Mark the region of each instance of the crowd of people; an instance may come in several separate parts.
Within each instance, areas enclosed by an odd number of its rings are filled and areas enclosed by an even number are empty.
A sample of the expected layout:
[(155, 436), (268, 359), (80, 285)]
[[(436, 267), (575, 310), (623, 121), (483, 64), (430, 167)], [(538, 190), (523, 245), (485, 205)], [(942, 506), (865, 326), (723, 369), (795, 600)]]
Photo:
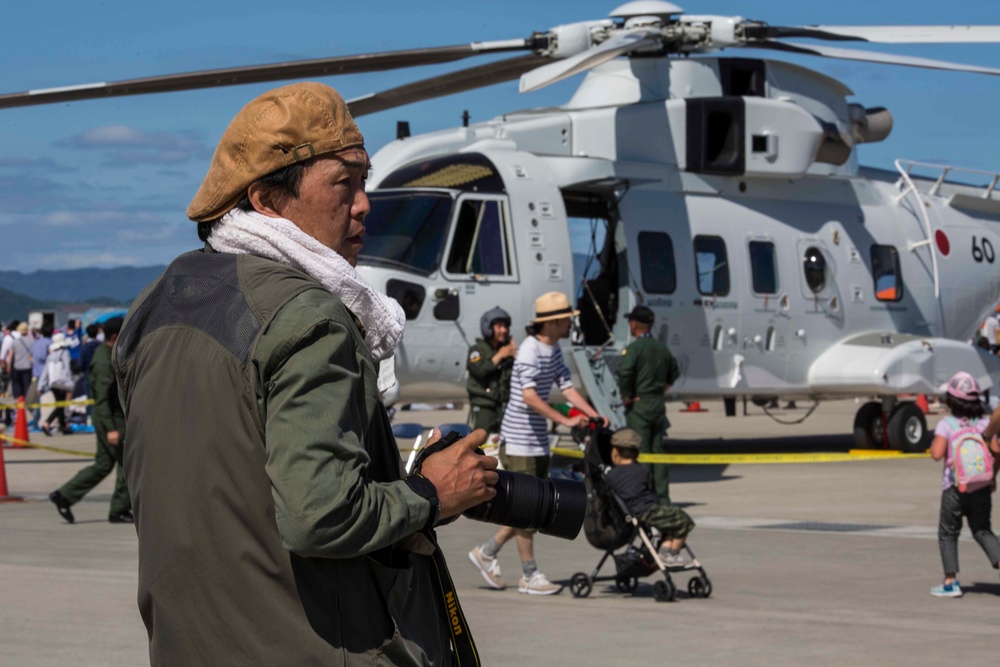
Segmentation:
[[(93, 348), (104, 338), (99, 324), (91, 324), (85, 336), (79, 320), (68, 322), (62, 330), (56, 330), (52, 323), (46, 322), (32, 328), (28, 322), (15, 319), (2, 326), (2, 342), (0, 346), (0, 397), (6, 397), (11, 404), (22, 398), (31, 407), (29, 428), (51, 435), (55, 424), (57, 430), (64, 433), (69, 432), (69, 424), (65, 405), (58, 405), (43, 422), (38, 404), (42, 395), (52, 392), (58, 404), (69, 398), (87, 395), (87, 368)], [(3, 411), (2, 427), (12, 426), (14, 410), (9, 408)]]

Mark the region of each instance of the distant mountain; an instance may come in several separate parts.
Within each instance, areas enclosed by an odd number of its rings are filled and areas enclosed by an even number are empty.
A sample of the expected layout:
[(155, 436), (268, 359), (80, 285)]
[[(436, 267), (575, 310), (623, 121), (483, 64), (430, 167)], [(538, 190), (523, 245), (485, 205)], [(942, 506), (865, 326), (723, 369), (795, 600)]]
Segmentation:
[(41, 270), (26, 274), (14, 271), (0, 271), (0, 288), (43, 301), (80, 303), (111, 299), (116, 302), (129, 302), (148, 284), (160, 275), (166, 267), (162, 265), (146, 267), (122, 267), (107, 269)]
[(0, 321), (5, 323), (12, 319), (17, 319), (22, 320), (26, 318), (28, 312), (36, 310), (45, 310), (52, 309), (52, 304), (44, 301), (20, 294), (11, 291), (0, 287)]

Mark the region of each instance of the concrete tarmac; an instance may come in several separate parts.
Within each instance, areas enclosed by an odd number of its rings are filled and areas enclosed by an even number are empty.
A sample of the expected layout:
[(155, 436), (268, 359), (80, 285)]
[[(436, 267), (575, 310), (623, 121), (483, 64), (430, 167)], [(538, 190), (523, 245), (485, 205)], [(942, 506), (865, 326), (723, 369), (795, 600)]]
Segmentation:
[[(485, 665), (864, 665), (941, 665), (958, 659), (972, 664), (996, 661), (1000, 625), (1000, 578), (966, 530), (960, 545), (964, 599), (935, 599), (928, 592), (942, 577), (936, 537), (941, 465), (928, 459), (886, 460), (829, 463), (672, 466), (672, 496), (699, 523), (690, 540), (715, 590), (709, 599), (692, 599), (686, 594), (687, 575), (673, 575), (681, 592), (674, 603), (656, 603), (651, 589), (659, 574), (643, 578), (633, 595), (617, 593), (611, 583), (597, 582), (589, 598), (575, 598), (568, 592), (541, 598), (517, 593), (519, 562), (513, 543), (499, 554), (508, 590), (490, 590), (466, 558), (469, 548), (491, 536), (495, 527), (462, 518), (438, 532)], [(132, 526), (107, 524), (112, 476), (74, 508), (77, 524), (65, 524), (46, 497), (88, 461), (59, 451), (8, 449), (3, 449), (9, 492), (26, 500), (0, 506), (0, 666), (41, 667), (64, 665), (107, 667), (148, 664), (146, 634), (136, 609), (136, 538)], [(672, 447), (677, 451), (845, 451), (852, 447), (850, 432), (856, 404), (844, 401), (824, 404), (803, 424), (781, 427), (752, 405), (748, 414), (725, 420), (721, 403), (703, 403), (708, 413), (682, 414), (670, 404)], [(540, 535), (535, 542), (538, 565), (552, 579), (566, 584), (575, 571), (591, 572), (602, 555), (581, 535), (573, 542)], [(93, 436), (32, 436), (32, 442), (85, 453), (93, 451)], [(464, 412), (400, 412), (394, 419), (431, 425), (464, 420)], [(782, 420), (797, 420), (806, 410), (777, 410)], [(614, 573), (608, 562), (600, 574)]]

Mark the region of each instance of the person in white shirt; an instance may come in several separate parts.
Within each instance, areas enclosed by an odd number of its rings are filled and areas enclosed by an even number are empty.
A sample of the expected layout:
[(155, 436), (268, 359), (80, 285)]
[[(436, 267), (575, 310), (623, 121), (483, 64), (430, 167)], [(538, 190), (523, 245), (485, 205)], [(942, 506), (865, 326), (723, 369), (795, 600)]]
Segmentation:
[(985, 337), (989, 343), (990, 351), (995, 355), (1000, 348), (1000, 342), (998, 344), (997, 333), (1000, 328), (1000, 316), (997, 315), (1000, 310), (1000, 306), (998, 306), (996, 311), (987, 317), (980, 330), (983, 337)]
[[(557, 292), (548, 292), (535, 300), (535, 316), (528, 328), (531, 335), (518, 348), (510, 384), (510, 397), (501, 423), (502, 461), (506, 470), (544, 478), (548, 477), (550, 454), (547, 420), (572, 428), (588, 425), (588, 418), (602, 419), (607, 427), (608, 420), (600, 416), (573, 386), (570, 373), (563, 359), (558, 340), (569, 337), (573, 317), (580, 312), (571, 308), (567, 295)], [(563, 586), (550, 582), (535, 564), (533, 546), (533, 530), (502, 527), (489, 541), (472, 549), (468, 556), (490, 586), (497, 589), (505, 588), (497, 557), (502, 545), (515, 536), (522, 565), (522, 574), (518, 587), (519, 592), (534, 595), (551, 595), (559, 592)], [(564, 415), (549, 405), (548, 399), (554, 385), (558, 385), (564, 398), (582, 413), (572, 417)]]

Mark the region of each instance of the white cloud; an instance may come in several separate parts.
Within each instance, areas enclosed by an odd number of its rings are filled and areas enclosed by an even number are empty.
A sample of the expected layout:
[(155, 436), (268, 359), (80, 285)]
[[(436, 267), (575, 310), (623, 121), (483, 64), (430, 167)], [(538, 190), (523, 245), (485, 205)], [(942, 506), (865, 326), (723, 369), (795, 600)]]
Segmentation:
[(149, 132), (125, 125), (110, 125), (96, 127), (71, 137), (54, 142), (55, 147), (94, 151), (101, 151), (107, 155), (106, 167), (124, 167), (137, 164), (156, 164), (173, 165), (189, 161), (194, 158), (202, 158), (210, 154), (210, 150), (193, 132)]

